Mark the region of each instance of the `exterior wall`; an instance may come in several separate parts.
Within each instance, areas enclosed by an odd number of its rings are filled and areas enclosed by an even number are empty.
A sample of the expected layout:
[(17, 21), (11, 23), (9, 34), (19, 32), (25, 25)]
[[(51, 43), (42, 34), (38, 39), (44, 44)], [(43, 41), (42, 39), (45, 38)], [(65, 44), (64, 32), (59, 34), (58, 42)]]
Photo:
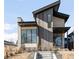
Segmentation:
[(22, 42), (20, 41), (22, 40), (21, 37), (21, 31), (25, 29), (39, 29), (36, 27), (22, 27), (18, 26), (20, 27), (19, 30), (20, 30), (19, 33), (20, 33), (19, 36), (20, 37), (18, 43), (20, 44), (23, 46), (25, 46), (25, 48), (35, 48), (35, 51), (37, 49), (38, 45), (38, 35), (37, 38), (37, 43), (27, 43), (21, 44)]
[(21, 28), (18, 24), (18, 42), (17, 44), (20, 48), (21, 46)]
[[(41, 44), (39, 44), (42, 50), (46, 49), (47, 50), (52, 50), (54, 42), (53, 44), (53, 27), (65, 27), (64, 21), (65, 23), (64, 19), (63, 19), (56, 17), (53, 16), (53, 9), (49, 9), (49, 10), (42, 12), (38, 14), (37, 15), (36, 20), (39, 27), (38, 32), (39, 30), (39, 43)], [(48, 14), (52, 15), (51, 19), (52, 18), (51, 24), (51, 28), (48, 28), (48, 21), (47, 16)], [(63, 39), (64, 41), (64, 34), (60, 33), (62, 34), (61, 38), (62, 36), (62, 41), (63, 43), (62, 42), (62, 47), (65, 47), (63, 45), (64, 44)]]
[(39, 44), (42, 50), (46, 49), (47, 50), (52, 50), (53, 46), (53, 31), (52, 26), (53, 28), (53, 22), (51, 20), (51, 28), (48, 28), (48, 25), (47, 14), (50, 14), (52, 17), (53, 13), (53, 9), (49, 9), (49, 10), (43, 12), (37, 15), (36, 20), (39, 27), (38, 32), (39, 30)]
[(65, 23), (64, 19), (59, 18), (57, 17), (53, 17), (54, 21), (53, 19), (53, 27), (65, 27), (65, 24), (64, 21)]

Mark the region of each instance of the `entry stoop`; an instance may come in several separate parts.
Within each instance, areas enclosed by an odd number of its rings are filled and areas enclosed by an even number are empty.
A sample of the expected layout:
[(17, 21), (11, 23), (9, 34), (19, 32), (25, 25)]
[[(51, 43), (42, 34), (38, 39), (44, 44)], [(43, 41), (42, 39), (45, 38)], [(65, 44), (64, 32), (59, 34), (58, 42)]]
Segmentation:
[(57, 58), (54, 52), (50, 51), (38, 51), (37, 54), (37, 58), (35, 59), (57, 59)]

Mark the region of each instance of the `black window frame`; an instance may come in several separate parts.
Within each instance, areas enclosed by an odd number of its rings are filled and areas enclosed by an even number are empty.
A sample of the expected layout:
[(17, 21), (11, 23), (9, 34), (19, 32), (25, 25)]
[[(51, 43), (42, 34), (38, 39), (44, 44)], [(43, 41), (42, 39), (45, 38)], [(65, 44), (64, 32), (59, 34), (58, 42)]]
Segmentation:
[[(21, 40), (22, 44), (24, 43), (28, 43), (27, 40), (28, 40), (27, 37), (28, 34), (27, 34), (27, 30), (30, 30), (31, 32), (31, 42), (30, 43), (37, 43), (37, 29), (25, 29), (21, 31)], [(33, 41), (32, 36), (32, 30), (36, 30), (36, 40), (35, 38), (36, 42), (32, 42)], [(23, 38), (22, 31), (25, 31), (26, 33), (25, 37), (26, 35), (26, 39), (23, 39), (22, 36)], [(23, 42), (23, 40), (24, 40), (24, 41)]]

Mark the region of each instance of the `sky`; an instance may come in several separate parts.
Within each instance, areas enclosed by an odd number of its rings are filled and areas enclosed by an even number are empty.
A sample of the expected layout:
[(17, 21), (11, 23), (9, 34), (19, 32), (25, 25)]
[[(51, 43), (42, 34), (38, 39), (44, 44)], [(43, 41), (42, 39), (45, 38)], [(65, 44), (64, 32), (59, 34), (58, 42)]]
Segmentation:
[[(34, 21), (33, 15), (32, 12), (40, 8), (52, 3), (58, 0), (5, 0), (4, 3), (4, 22), (5, 30), (4, 28), (5, 34), (5, 40), (16, 42), (18, 38), (17, 37), (17, 33), (18, 35), (17, 30), (17, 17), (22, 17), (24, 21)], [(69, 19), (68, 20), (65, 25), (65, 26), (72, 27), (69, 31), (69, 33), (73, 30), (74, 22), (74, 11), (73, 13), (74, 9), (74, 1), (72, 0), (61, 0), (61, 3), (59, 8), (59, 12), (60, 12), (70, 15)]]

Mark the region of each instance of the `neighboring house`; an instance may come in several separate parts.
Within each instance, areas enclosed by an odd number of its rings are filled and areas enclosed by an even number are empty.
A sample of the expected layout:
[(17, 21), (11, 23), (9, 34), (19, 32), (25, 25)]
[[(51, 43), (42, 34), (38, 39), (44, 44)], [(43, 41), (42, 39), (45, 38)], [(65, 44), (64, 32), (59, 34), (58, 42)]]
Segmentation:
[(68, 48), (70, 50), (74, 49), (74, 31), (70, 33), (66, 39), (65, 37), (65, 48)]
[(4, 45), (7, 45), (10, 46), (8, 45), (15, 46), (17, 45), (15, 44), (12, 42), (11, 42), (4, 40)]
[(67, 20), (69, 17), (69, 15), (59, 12), (58, 11), (60, 5), (60, 1), (57, 1), (53, 3), (46, 6), (35, 11), (33, 11), (33, 14), (35, 21), (31, 21), (27, 22), (28, 21), (22, 21), (24, 20), (20, 17), (18, 17), (18, 44), (19, 46), (23, 45), (27, 48), (34, 48), (36, 50), (53, 50), (53, 48), (58, 48), (56, 47), (60, 48), (64, 48), (64, 40), (65, 32), (66, 32), (71, 28), (69, 27), (65, 27), (65, 24)]

